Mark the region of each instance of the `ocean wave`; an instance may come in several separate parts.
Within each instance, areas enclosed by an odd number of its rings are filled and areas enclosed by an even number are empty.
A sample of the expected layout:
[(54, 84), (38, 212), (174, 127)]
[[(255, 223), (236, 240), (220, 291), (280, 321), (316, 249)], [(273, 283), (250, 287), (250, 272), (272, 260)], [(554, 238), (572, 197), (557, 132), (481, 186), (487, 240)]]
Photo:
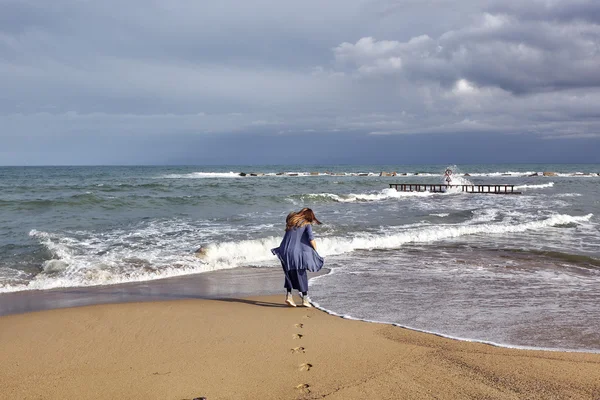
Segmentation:
[(561, 194), (555, 194), (554, 197), (580, 197), (583, 195), (579, 193), (563, 193)]
[[(391, 321), (355, 317), (351, 315), (347, 314), (338, 313), (330, 309), (326, 308), (312, 298), (311, 301), (314, 307), (328, 314), (350, 320), (389, 325), (424, 333), (431, 334), (441, 337), (461, 341), (475, 343), (479, 343), (502, 348), (535, 351), (552, 351), (557, 352), (584, 353), (599, 354), (600, 350), (588, 349), (580, 349), (565, 347), (556, 347), (534, 346), (517, 345), (506, 343), (460, 336), (447, 334), (437, 330), (432, 330), (417, 328), (411, 325), (404, 324)], [(327, 275), (322, 275), (311, 279), (311, 282), (323, 277), (329, 277), (332, 274)]]
[[(213, 196), (206, 194), (170, 194), (163, 191), (155, 191), (150, 194), (117, 194), (118, 191), (105, 190), (97, 193), (89, 192), (48, 199), (30, 199), (0, 200), (0, 209), (4, 208), (14, 211), (25, 211), (56, 208), (95, 207), (112, 210), (136, 207), (137, 209), (154, 208), (161, 206), (194, 205), (200, 205), (217, 203), (246, 204), (248, 199), (232, 194), (228, 194), (220, 196)], [(278, 203), (286, 202), (282, 198), (275, 196), (264, 196), (263, 200)]]
[[(24, 290), (38, 290), (62, 287), (89, 286), (151, 280), (163, 278), (204, 272), (232, 267), (217, 260), (213, 263), (209, 263), (194, 256), (193, 249), (210, 239), (227, 236), (237, 232), (239, 228), (207, 222), (192, 225), (184, 221), (174, 220), (152, 221), (143, 227), (116, 230), (99, 233), (84, 231), (59, 233), (31, 230), (29, 236), (35, 239), (48, 250), (52, 258), (43, 262), (41, 266), (42, 271), (26, 284), (13, 285), (3, 277), (0, 287), (0, 293)], [(254, 227), (247, 227), (248, 233), (255, 234), (272, 225), (264, 224)]]
[[(370, 177), (393, 178), (435, 177), (444, 178), (444, 172), (397, 172), (365, 171), (361, 172), (353, 171), (331, 172), (333, 171), (296, 171), (274, 172), (247, 172), (243, 171), (215, 172), (204, 172), (201, 171), (182, 174), (168, 174), (159, 176), (156, 178), (167, 179), (194, 179), (217, 178), (241, 178), (264, 177)], [(454, 171), (453, 178), (466, 177), (487, 177), (491, 178), (516, 177), (599, 177), (600, 173), (594, 172), (553, 172), (547, 173), (535, 171), (525, 171), (467, 172), (462, 172)]]
[(358, 235), (350, 239), (341, 239), (323, 238), (321, 247), (324, 255), (332, 255), (341, 254), (360, 249), (368, 250), (379, 249), (396, 249), (407, 243), (429, 243), (463, 236), (479, 234), (493, 235), (498, 234), (517, 233), (542, 229), (549, 227), (587, 221), (591, 218), (592, 214), (584, 216), (555, 215), (543, 220), (535, 221), (519, 224), (514, 224), (499, 223), (495, 224), (487, 223), (476, 225), (452, 225), (428, 227), (387, 236), (363, 235)]
[[(461, 187), (450, 187), (445, 192), (415, 191), (409, 192), (399, 191), (392, 188), (388, 188), (377, 191), (362, 193), (337, 194), (333, 193), (316, 193), (306, 194), (298, 196), (300, 200), (307, 201), (329, 201), (343, 203), (366, 202), (382, 201), (389, 199), (396, 199), (420, 197), (466, 194), (466, 192), (462, 192)], [(536, 185), (525, 185), (515, 186), (515, 189), (537, 189), (554, 187), (554, 182)], [(465, 180), (461, 180), (453, 184), (458, 185), (470, 185), (471, 183)]]
[[(277, 263), (269, 250), (279, 244), (281, 238), (272, 236), (256, 239), (215, 242), (216, 235), (227, 238), (226, 227), (206, 224), (201, 228), (179, 221), (164, 221), (151, 224), (143, 229), (135, 231), (118, 231), (90, 236), (89, 232), (73, 232), (68, 235), (34, 230), (29, 234), (52, 253), (52, 259), (44, 262), (43, 271), (27, 284), (17, 285), (6, 284), (0, 288), (0, 292), (6, 292), (64, 287), (101, 285), (151, 280), (243, 266), (275, 267)], [(544, 219), (518, 224), (490, 222), (495, 216), (494, 212), (474, 217), (487, 222), (474, 225), (469, 222), (456, 225), (422, 226), (391, 233), (370, 233), (360, 232), (345, 236), (323, 237), (319, 239), (319, 252), (324, 256), (342, 255), (357, 250), (384, 250), (401, 248), (404, 244), (415, 243), (426, 244), (442, 240), (471, 235), (499, 235), (542, 230), (550, 227), (573, 226), (591, 219), (592, 215), (576, 216), (557, 214)], [(213, 241), (205, 246), (206, 252), (202, 258), (195, 257), (189, 243), (203, 244), (208, 240)], [(238, 229), (231, 226), (231, 233)]]
[(239, 172), (228, 172), (224, 173), (218, 172), (192, 172), (194, 173), (180, 174), (169, 174), (160, 176), (157, 178), (168, 179), (192, 179), (213, 178), (241, 178), (241, 177)]
[(112, 191), (125, 191), (131, 189), (151, 189), (164, 191), (169, 190), (170, 185), (165, 183), (155, 182), (148, 183), (124, 183), (112, 184), (108, 186), (104, 184), (97, 185), (102, 189), (97, 189), (103, 192)]
[[(382, 235), (370, 233), (357, 233), (349, 237), (324, 237), (319, 239), (319, 252), (324, 256), (340, 255), (357, 250), (396, 249), (407, 243), (420, 243), (424, 244), (457, 237), (479, 234), (491, 235), (526, 232), (532, 230), (541, 230), (549, 227), (562, 226), (589, 221), (593, 215), (575, 216), (557, 214), (545, 219), (518, 224), (498, 223), (484, 223), (476, 225), (471, 225), (469, 220), (466, 224), (421, 227), (397, 233)], [(233, 258), (230, 254), (235, 254), (236, 266), (269, 260), (269, 250), (277, 245), (280, 239), (271, 237), (266, 239), (221, 243), (208, 246), (207, 261), (217, 261), (224, 262)], [(490, 221), (496, 216), (493, 212), (475, 219)]]
[(442, 193), (420, 192), (403, 192), (388, 188), (383, 190), (371, 193), (353, 194), (354, 193), (346, 194), (318, 193), (314, 194), (308, 194), (300, 196), (302, 200), (324, 200), (344, 203), (380, 201), (393, 198), (422, 197), (428, 197), (436, 194), (440, 194)]
[(107, 199), (89, 191), (83, 193), (79, 193), (67, 196), (48, 199), (41, 199), (43, 198), (34, 199), (0, 200), (0, 207), (6, 207), (15, 210), (33, 210), (43, 208), (47, 208), (55, 206), (77, 206), (82, 205), (87, 206), (101, 203)]
[(517, 189), (535, 189), (550, 188), (554, 186), (554, 182), (548, 182), (550, 183), (540, 184), (534, 184), (530, 185), (526, 184), (522, 185), (515, 185), (514, 188)]

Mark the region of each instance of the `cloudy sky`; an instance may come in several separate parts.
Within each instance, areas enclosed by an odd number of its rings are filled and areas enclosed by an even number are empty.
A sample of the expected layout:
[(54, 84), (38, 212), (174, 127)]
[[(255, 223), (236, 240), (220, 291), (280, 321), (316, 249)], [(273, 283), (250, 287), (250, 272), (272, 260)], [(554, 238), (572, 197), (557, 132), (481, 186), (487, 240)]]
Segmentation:
[(69, 164), (164, 164), (389, 163), (579, 162), (600, 163), (600, 0), (300, 0), (220, 0), (216, 2), (193, 0), (0, 0), (0, 165)]

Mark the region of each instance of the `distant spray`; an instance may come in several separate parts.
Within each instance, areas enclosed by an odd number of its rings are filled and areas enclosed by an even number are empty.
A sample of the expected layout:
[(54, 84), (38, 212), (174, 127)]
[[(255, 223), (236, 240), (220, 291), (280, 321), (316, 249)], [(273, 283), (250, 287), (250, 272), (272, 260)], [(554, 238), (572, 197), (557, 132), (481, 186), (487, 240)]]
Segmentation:
[(449, 185), (470, 185), (474, 184), (464, 177), (459, 168), (455, 165), (451, 165), (446, 168), (444, 172), (443, 180), (444, 184)]

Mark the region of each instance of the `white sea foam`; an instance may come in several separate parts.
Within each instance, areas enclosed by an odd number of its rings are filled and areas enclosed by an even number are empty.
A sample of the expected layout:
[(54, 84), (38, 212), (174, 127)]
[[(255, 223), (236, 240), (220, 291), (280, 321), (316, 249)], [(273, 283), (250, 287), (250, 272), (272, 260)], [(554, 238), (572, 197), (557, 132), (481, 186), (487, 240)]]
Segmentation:
[[(76, 286), (85, 286), (149, 280), (251, 265), (273, 267), (278, 265), (270, 250), (279, 244), (281, 238), (272, 236), (251, 240), (225, 241), (208, 244), (206, 256), (200, 259), (191, 254), (190, 243), (203, 243), (203, 238), (210, 237), (214, 239), (217, 230), (222, 235), (225, 227), (205, 225), (201, 230), (181, 222), (166, 221), (152, 224), (145, 228), (134, 232), (118, 231), (96, 235), (83, 232), (76, 232), (69, 236), (33, 230), (29, 234), (53, 253), (55, 260), (49, 261), (44, 266), (45, 272), (38, 275), (26, 286), (7, 286), (0, 288), (0, 292)], [(356, 250), (395, 249), (409, 243), (429, 243), (469, 235), (503, 235), (528, 231), (538, 231), (554, 226), (589, 221), (593, 214), (584, 216), (554, 215), (545, 219), (516, 224), (490, 222), (497, 216), (494, 210), (475, 216), (475, 220), (488, 222), (475, 224), (470, 221), (455, 225), (441, 225), (409, 228), (404, 231), (388, 233), (357, 233), (343, 237), (337, 236), (324, 237), (319, 239), (319, 251), (324, 256), (342, 255)]]
[[(303, 198), (312, 200), (325, 199), (343, 203), (379, 201), (390, 199), (396, 199), (416, 197), (429, 197), (433, 195), (441, 195), (464, 194), (461, 188), (454, 187), (448, 189), (442, 193), (436, 193), (427, 191), (419, 192), (408, 192), (398, 191), (392, 188), (388, 188), (378, 191), (367, 193), (361, 193), (357, 194), (353, 193), (345, 194), (323, 193), (315, 193), (303, 195)], [(550, 188), (554, 186), (553, 182), (535, 185), (523, 185), (515, 186), (515, 189), (537, 189)], [(473, 183), (461, 177), (454, 177), (452, 185), (469, 185)]]
[[(136, 229), (121, 229), (100, 233), (81, 231), (60, 234), (35, 230), (30, 231), (29, 235), (47, 248), (53, 255), (54, 259), (46, 261), (42, 266), (44, 272), (38, 275), (26, 286), (0, 286), (0, 292), (75, 286), (85, 286), (149, 280), (166, 277), (205, 272), (218, 269), (231, 268), (237, 260), (227, 260), (225, 265), (219, 260), (206, 261), (193, 256), (194, 249), (220, 237), (225, 238), (239, 231), (239, 227), (203, 222), (193, 225), (181, 220), (152, 221)], [(272, 224), (261, 224), (244, 228), (249, 234), (257, 235), (264, 229), (271, 228)]]
[(311, 199), (316, 199), (323, 198), (332, 200), (338, 202), (350, 203), (353, 202), (361, 202), (378, 201), (396, 198), (421, 197), (428, 197), (437, 193), (425, 192), (403, 192), (388, 188), (377, 192), (357, 194), (349, 193), (351, 194), (339, 194), (325, 193), (309, 194), (302, 196)]
[[(451, 184), (454, 185), (472, 185), (473, 183), (465, 177), (463, 176), (457, 175), (453, 175), (451, 178)], [(445, 183), (445, 181), (441, 182), (444, 183)]]
[(535, 189), (550, 188), (554, 186), (554, 182), (548, 182), (550, 183), (540, 184), (534, 184), (530, 185), (526, 184), (522, 185), (515, 185), (514, 188), (517, 189)]
[(478, 177), (502, 177), (507, 176), (524, 177), (536, 174), (538, 172), (534, 171), (525, 171), (521, 172), (517, 171), (496, 171), (498, 172), (479, 173), (473, 172), (469, 172), (470, 177), (471, 176)]
[[(443, 179), (444, 175), (443, 170), (439, 173), (423, 172), (399, 172), (394, 176), (381, 176), (381, 172), (371, 171), (356, 172), (352, 171), (337, 172), (321, 171), (299, 171), (273, 172), (246, 172), (242, 171), (234, 172), (207, 172), (199, 171), (183, 174), (168, 174), (160, 176), (157, 178), (170, 179), (191, 179), (214, 178), (242, 178), (241, 173), (246, 173), (245, 178), (260, 177), (325, 177), (329, 176), (334, 177), (379, 177), (389, 179), (401, 178), (438, 177)], [(544, 172), (534, 171), (508, 171), (502, 172), (499, 171), (495, 172), (472, 172), (464, 173), (455, 172), (452, 177), (454, 184), (472, 184), (468, 181), (468, 177), (483, 177), (492, 178), (515, 177), (535, 177), (546, 178)], [(554, 172), (554, 177), (585, 178), (598, 178), (600, 174), (593, 172), (589, 173), (575, 172)], [(459, 183), (461, 181), (467, 183)]]
[(500, 210), (493, 208), (482, 208), (472, 212), (473, 218), (466, 223), (473, 224), (477, 224), (481, 223), (494, 221), (498, 217)]
[(323, 238), (319, 248), (323, 255), (330, 255), (341, 254), (360, 249), (370, 250), (375, 249), (394, 249), (408, 243), (431, 243), (436, 241), (470, 235), (482, 234), (489, 235), (525, 232), (529, 230), (538, 230), (557, 225), (562, 225), (587, 221), (591, 218), (592, 214), (584, 216), (555, 215), (543, 220), (534, 221), (515, 225), (511, 225), (503, 223), (470, 225), (453, 225), (437, 226), (412, 230), (392, 235), (378, 236), (371, 234), (357, 235), (351, 238)]
[(169, 179), (192, 179), (213, 178), (241, 178), (240, 173), (232, 172), (221, 173), (215, 172), (192, 172), (194, 173), (182, 174), (171, 174), (160, 176), (160, 178)]
[(582, 195), (578, 193), (561, 193), (563, 194), (557, 194), (553, 196), (555, 197), (581, 197)]

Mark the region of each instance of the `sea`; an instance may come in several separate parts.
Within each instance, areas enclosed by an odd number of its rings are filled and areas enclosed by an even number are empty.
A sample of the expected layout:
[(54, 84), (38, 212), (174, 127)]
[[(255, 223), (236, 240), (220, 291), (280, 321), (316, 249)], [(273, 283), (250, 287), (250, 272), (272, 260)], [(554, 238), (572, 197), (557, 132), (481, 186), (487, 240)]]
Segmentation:
[[(518, 348), (594, 352), (600, 351), (600, 165), (505, 164), (501, 165), (379, 165), (181, 166), (0, 167), (0, 300), (12, 292), (34, 291), (50, 293), (58, 288), (107, 286), (200, 274), (225, 269), (271, 268), (277, 271), (282, 267), (270, 250), (280, 244), (288, 212), (310, 206), (323, 224), (314, 228), (318, 246), (328, 272), (310, 280), (310, 296), (315, 306), (342, 317), (391, 324), (458, 339)], [(442, 193), (396, 191), (390, 184), (416, 183), (443, 184), (449, 168), (453, 184), (513, 185), (519, 195), (467, 193), (452, 188)], [(202, 258), (193, 254), (200, 246), (206, 250)]]

